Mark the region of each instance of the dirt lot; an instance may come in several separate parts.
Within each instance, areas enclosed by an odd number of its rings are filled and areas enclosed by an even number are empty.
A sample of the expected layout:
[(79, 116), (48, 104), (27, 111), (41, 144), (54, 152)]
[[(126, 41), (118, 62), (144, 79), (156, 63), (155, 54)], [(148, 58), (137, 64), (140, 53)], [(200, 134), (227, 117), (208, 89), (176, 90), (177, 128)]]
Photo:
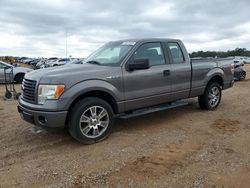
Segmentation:
[[(16, 109), (17, 102), (0, 100), (0, 187), (111, 187), (242, 187), (250, 187), (250, 81), (249, 76), (245, 81), (237, 82), (232, 89), (224, 91), (221, 104), (216, 111), (209, 112), (200, 110), (195, 99), (191, 99), (192, 105), (185, 107), (156, 113), (149, 115), (128, 120), (117, 120), (114, 132), (108, 139), (100, 143), (88, 146), (79, 144), (69, 136), (67, 132), (62, 130), (53, 132), (34, 130), (33, 126), (21, 120)], [(4, 87), (0, 84), (0, 96), (3, 96)], [(250, 66), (246, 66), (248, 72), (250, 76)]]

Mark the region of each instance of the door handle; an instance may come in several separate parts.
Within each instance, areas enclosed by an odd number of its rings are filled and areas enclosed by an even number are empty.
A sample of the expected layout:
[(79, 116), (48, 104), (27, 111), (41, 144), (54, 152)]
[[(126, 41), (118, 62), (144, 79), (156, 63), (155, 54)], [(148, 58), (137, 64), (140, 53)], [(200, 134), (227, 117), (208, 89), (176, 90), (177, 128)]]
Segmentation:
[(170, 70), (164, 70), (163, 73), (164, 78), (165, 77), (170, 75)]

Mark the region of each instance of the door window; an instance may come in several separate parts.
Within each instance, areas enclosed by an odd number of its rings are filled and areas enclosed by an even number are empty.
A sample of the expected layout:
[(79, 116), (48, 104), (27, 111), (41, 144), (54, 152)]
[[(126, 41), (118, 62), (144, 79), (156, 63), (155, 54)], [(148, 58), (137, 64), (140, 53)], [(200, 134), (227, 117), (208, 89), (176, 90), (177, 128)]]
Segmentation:
[(182, 51), (180, 47), (177, 43), (168, 43), (168, 46), (170, 50), (172, 58), (174, 64), (184, 63), (184, 57)]
[(161, 44), (157, 42), (153, 43), (146, 43), (140, 46), (136, 51), (134, 55), (134, 59), (148, 59), (149, 61), (150, 66), (161, 65), (165, 64), (165, 62), (162, 50)]

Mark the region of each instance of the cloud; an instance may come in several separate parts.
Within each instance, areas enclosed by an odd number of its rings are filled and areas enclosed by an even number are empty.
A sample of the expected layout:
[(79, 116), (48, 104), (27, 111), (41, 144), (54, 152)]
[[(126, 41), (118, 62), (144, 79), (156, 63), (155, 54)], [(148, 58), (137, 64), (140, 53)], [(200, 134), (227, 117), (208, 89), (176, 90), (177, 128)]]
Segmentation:
[(232, 0), (195, 0), (191, 1), (179, 0), (156, 0), (146, 1), (140, 0), (134, 1), (130, 0), (124, 1), (120, 0), (114, 1), (109, 0), (105, 1), (97, 0), (55, 0), (51, 1), (47, 0), (40, 1), (26, 0), (21, 1), (15, 0), (0, 0), (0, 55), (34, 56), (36, 57), (65, 56), (66, 42), (66, 34), (67, 32), (68, 53), (76, 57), (86, 57), (87, 55), (107, 41), (120, 39), (131, 38), (155, 37), (178, 38), (183, 40), (189, 52), (197, 50), (226, 50), (241, 47), (250, 48), (250, 38), (249, 34), (250, 24), (248, 15), (250, 4), (250, 0), (238, 0), (237, 3)]

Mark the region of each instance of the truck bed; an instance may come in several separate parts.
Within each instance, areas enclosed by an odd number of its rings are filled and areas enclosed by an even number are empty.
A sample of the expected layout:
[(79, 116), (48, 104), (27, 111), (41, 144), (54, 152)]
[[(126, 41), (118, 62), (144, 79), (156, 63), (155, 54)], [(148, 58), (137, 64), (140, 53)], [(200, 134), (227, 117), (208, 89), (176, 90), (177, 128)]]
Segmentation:
[(223, 84), (227, 84), (227, 82), (231, 82), (232, 78), (231, 77), (231, 67), (230, 67), (233, 62), (233, 58), (200, 58), (198, 59), (194, 58), (196, 59), (191, 59), (192, 74), (191, 83), (191, 88), (190, 97), (199, 95), (200, 91), (204, 91), (206, 85), (205, 83), (207, 82), (207, 78), (209, 78), (209, 74), (211, 74), (215, 72), (216, 71), (219, 75), (220, 71), (224, 77), (223, 79), (225, 83)]

